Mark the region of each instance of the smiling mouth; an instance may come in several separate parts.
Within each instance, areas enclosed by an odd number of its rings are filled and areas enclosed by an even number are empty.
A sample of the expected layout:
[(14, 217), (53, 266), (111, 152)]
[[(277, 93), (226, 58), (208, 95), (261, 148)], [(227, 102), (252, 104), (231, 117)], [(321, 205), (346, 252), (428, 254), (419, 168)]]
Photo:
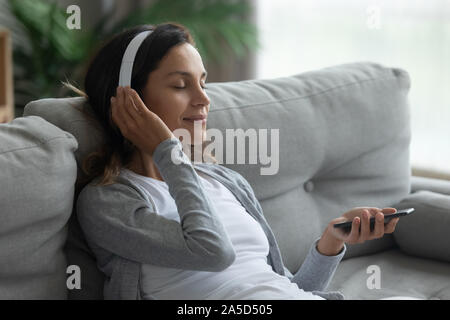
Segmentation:
[(196, 121), (203, 123), (201, 124), (204, 124), (208, 121), (205, 119), (183, 119), (183, 121), (186, 121), (192, 123), (193, 125), (195, 120)]

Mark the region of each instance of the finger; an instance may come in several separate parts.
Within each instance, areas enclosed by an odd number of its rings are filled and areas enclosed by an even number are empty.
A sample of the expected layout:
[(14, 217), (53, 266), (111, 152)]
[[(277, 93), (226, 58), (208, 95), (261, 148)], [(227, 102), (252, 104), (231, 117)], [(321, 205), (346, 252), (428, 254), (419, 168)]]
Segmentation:
[(132, 106), (129, 111), (135, 120), (135, 121), (139, 121), (141, 118), (142, 112), (138, 110), (137, 102), (135, 94), (139, 97), (136, 91), (129, 87), (126, 88), (127, 94), (128, 96)]
[(123, 89), (122, 87), (118, 87), (116, 91), (115, 105), (116, 121), (118, 120), (120, 123), (124, 124), (125, 122), (126, 116), (124, 113), (124, 101), (125, 103)]
[(361, 232), (359, 240), (360, 241), (362, 242), (369, 239), (371, 231), (370, 230), (370, 216), (371, 216), (368, 210), (366, 209), (364, 210), (363, 210), (361, 222)]
[(128, 129), (128, 124), (127, 117), (128, 117), (124, 109), (125, 108), (124, 103), (124, 91), (122, 87), (118, 87), (116, 91), (116, 97), (111, 101), (114, 101), (114, 105), (113, 109), (114, 113), (114, 120), (116, 124), (119, 128), (122, 135), (126, 136)]
[[(125, 99), (123, 87), (118, 87), (117, 90), (117, 105), (119, 108), (117, 109), (120, 109), (125, 105)], [(121, 111), (123, 110), (119, 110)]]
[(116, 107), (115, 109), (116, 103), (116, 98), (113, 96), (111, 96), (110, 99), (110, 107), (111, 119), (113, 119), (113, 121), (116, 115)]
[(112, 97), (110, 98), (111, 112), (111, 117), (114, 123), (115, 124), (117, 125), (119, 121), (117, 103), (117, 99), (116, 97)]
[(360, 232), (360, 223), (361, 219), (359, 217), (355, 217), (352, 222), (352, 225), (351, 230), (346, 240), (347, 241), (351, 243), (357, 242), (359, 238)]
[(370, 215), (374, 217), (378, 212), (381, 212), (381, 209), (379, 208), (365, 208), (369, 211)]
[(373, 237), (376, 238), (380, 238), (384, 235), (385, 231), (384, 221), (384, 217), (383, 213), (379, 212), (375, 215), (375, 225), (373, 233)]
[(144, 119), (144, 112), (141, 110), (146, 110), (148, 111), (144, 104), (140, 98), (136, 91), (129, 87), (127, 88), (127, 92), (130, 102), (131, 107), (130, 105), (129, 111), (136, 123), (138, 123)]
[(386, 224), (385, 229), (385, 233), (393, 233), (395, 230), (395, 228), (399, 220), (399, 218), (394, 218)]
[(141, 115), (143, 115), (149, 112), (150, 111), (144, 103), (137, 92), (133, 89), (130, 89), (130, 94), (133, 99), (134, 104), (138, 113)]
[(135, 123), (139, 120), (139, 116), (136, 111), (133, 100), (129, 92), (129, 89), (127, 88), (124, 89), (125, 99), (125, 111), (127, 114), (128, 118), (131, 122)]
[(390, 216), (388, 215), (391, 215), (397, 212), (397, 209), (393, 208), (385, 208), (384, 207), (383, 212), (387, 218), (388, 217)]

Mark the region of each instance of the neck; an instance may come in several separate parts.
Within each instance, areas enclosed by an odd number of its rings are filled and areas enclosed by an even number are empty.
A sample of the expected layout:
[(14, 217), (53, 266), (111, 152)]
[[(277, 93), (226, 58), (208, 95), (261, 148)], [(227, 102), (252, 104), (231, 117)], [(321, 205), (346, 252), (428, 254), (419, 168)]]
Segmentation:
[(151, 156), (145, 153), (143, 153), (137, 148), (132, 157), (132, 161), (130, 163), (126, 168), (140, 175), (156, 179), (162, 181), (164, 181)]
[[(142, 152), (136, 148), (132, 156), (132, 159), (129, 165), (126, 166), (126, 168), (140, 175), (156, 179), (162, 181), (164, 181), (151, 156), (146, 153)], [(194, 154), (197, 153), (199, 161), (203, 163), (202, 153), (204, 146), (203, 144), (201, 148), (195, 148), (192, 144), (191, 149), (191, 161), (194, 161)], [(206, 159), (214, 163), (219, 163), (211, 154), (206, 154)]]

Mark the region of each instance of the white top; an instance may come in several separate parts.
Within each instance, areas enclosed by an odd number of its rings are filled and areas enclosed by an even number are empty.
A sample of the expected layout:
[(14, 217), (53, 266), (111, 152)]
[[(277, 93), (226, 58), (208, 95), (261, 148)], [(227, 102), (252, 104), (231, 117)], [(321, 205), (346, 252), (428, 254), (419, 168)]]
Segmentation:
[[(220, 272), (213, 272), (177, 269), (146, 264), (142, 264), (141, 271), (142, 294), (143, 298), (150, 295), (157, 299), (170, 300), (198, 300), (215, 299), (219, 300), (228, 299), (244, 300), (259, 299), (263, 300), (280, 299), (318, 299), (323, 300), (323, 298), (300, 289), (286, 277), (274, 272), (267, 262), (267, 256), (269, 252), (269, 244), (266, 236), (260, 225), (245, 209), (230, 191), (222, 184), (208, 175), (201, 172), (197, 172), (203, 187), (216, 209), (234, 247), (236, 254), (236, 258), (232, 265)], [(142, 185), (152, 196), (157, 213), (169, 219), (180, 221), (176, 205), (169, 192), (168, 185), (163, 181), (139, 175), (129, 170), (124, 168), (125, 173)]]

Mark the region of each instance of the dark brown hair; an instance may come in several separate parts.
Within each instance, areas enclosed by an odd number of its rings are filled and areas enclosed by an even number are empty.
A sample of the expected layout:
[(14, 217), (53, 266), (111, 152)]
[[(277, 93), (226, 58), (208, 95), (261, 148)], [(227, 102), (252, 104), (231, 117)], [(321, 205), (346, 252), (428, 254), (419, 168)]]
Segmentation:
[[(80, 183), (84, 184), (98, 176), (102, 176), (98, 185), (105, 185), (115, 183), (114, 178), (120, 173), (120, 168), (130, 163), (135, 146), (122, 135), (119, 129), (112, 121), (110, 111), (110, 98), (115, 95), (118, 84), (120, 67), (123, 55), (130, 41), (139, 33), (150, 30), (154, 31), (143, 41), (136, 55), (133, 67), (131, 81), (131, 87), (143, 98), (142, 91), (146, 85), (149, 74), (157, 68), (159, 63), (172, 47), (186, 43), (195, 46), (195, 42), (186, 27), (176, 23), (166, 23), (155, 26), (149, 25), (142, 25), (124, 31), (116, 35), (100, 49), (91, 62), (86, 74), (84, 83), (85, 91), (84, 95), (87, 99), (96, 119), (105, 131), (106, 140), (101, 149), (90, 154), (83, 160), (82, 169), (87, 177)], [(214, 157), (209, 156), (215, 161)]]

